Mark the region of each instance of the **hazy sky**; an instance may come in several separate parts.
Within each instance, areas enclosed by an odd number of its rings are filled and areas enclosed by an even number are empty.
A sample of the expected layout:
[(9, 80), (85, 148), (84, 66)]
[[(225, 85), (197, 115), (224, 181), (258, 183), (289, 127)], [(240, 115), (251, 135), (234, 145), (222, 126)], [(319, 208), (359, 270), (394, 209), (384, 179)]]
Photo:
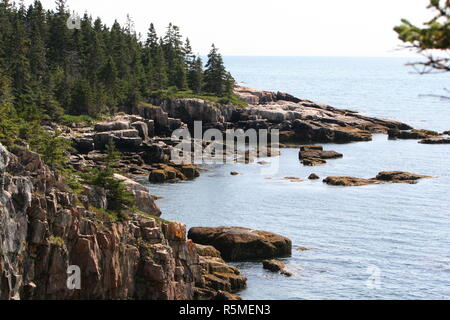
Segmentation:
[[(120, 23), (125, 22), (127, 13), (133, 18), (137, 31), (145, 35), (150, 22), (154, 23), (159, 34), (163, 33), (168, 23), (172, 22), (180, 27), (183, 34), (189, 36), (195, 51), (205, 55), (213, 41), (224, 55), (279, 55), (302, 56), (407, 56), (412, 54), (407, 51), (397, 51), (400, 44), (392, 28), (404, 17), (416, 23), (420, 23), (431, 17), (426, 7), (430, 0), (249, 0), (129, 0), (125, 1), (103, 0), (68, 0), (69, 8), (81, 14), (87, 11), (95, 17), (99, 16), (110, 25), (116, 17)], [(54, 8), (54, 0), (41, 0), (46, 8)], [(34, 2), (29, 0), (25, 4)]]

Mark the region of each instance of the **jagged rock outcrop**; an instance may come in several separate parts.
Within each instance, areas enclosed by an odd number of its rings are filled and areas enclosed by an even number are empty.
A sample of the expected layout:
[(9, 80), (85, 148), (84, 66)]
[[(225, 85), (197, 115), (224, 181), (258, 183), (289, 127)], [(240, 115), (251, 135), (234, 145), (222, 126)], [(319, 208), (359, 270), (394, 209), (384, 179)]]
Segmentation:
[[(78, 196), (69, 189), (63, 179), (49, 169), (37, 154), (25, 149), (16, 149), (12, 155), (0, 144), (0, 299), (194, 299), (197, 291), (196, 287), (209, 288), (215, 297), (231, 297), (229, 293), (210, 288), (206, 285), (199, 256), (194, 243), (186, 239), (186, 229), (182, 223), (165, 221), (145, 213), (128, 211), (125, 218), (116, 216), (111, 212), (94, 207), (83, 195)], [(69, 266), (78, 266), (81, 273), (81, 288), (73, 290), (67, 287)], [(123, 177), (125, 185), (138, 196), (146, 191)], [(143, 203), (150, 204), (150, 198), (142, 197)]]
[(188, 238), (199, 244), (212, 246), (219, 250), (223, 258), (227, 261), (242, 261), (264, 259), (279, 257), (291, 256), (292, 244), (291, 240), (280, 235), (264, 231), (254, 230), (246, 228), (236, 227), (220, 227), (216, 228), (200, 227), (190, 228)]

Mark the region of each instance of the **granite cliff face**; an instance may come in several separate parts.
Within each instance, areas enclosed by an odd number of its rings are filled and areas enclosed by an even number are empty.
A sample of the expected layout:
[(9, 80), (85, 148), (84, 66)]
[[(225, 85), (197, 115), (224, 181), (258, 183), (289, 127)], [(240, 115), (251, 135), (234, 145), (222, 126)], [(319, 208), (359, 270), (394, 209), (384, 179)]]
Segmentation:
[[(150, 198), (142, 195), (146, 191), (130, 182), (125, 182), (129, 189), (141, 197), (147, 212), (129, 212), (125, 221), (111, 221), (102, 216), (102, 212), (93, 207), (87, 196), (73, 194), (63, 180), (43, 163), (39, 155), (25, 149), (17, 149), (11, 154), (0, 144), (0, 299), (194, 299), (237, 298), (232, 294), (220, 290), (232, 289), (230, 285), (219, 287), (207, 279), (210, 273), (205, 262), (201, 261), (195, 244), (186, 238), (186, 229), (182, 223), (165, 221), (149, 214), (159, 215), (160, 211)], [(79, 266), (81, 273), (81, 288), (77, 290), (67, 289), (68, 266)], [(96, 192), (99, 203), (105, 202), (101, 192)], [(245, 277), (241, 277), (240, 288), (245, 287)], [(224, 284), (231, 280), (225, 277)], [(233, 286), (235, 292), (239, 286)]]

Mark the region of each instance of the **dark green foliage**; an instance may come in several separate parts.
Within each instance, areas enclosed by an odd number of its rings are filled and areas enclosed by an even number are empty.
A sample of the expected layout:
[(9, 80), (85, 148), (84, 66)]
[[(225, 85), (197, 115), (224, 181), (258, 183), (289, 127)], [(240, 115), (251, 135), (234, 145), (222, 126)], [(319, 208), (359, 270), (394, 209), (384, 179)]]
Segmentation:
[(188, 81), (189, 87), (192, 91), (196, 93), (200, 93), (202, 91), (203, 81), (203, 65), (202, 61), (200, 57), (194, 57), (192, 61), (188, 64)]
[(88, 173), (83, 175), (84, 182), (87, 184), (98, 186), (105, 189), (107, 193), (108, 207), (107, 209), (112, 211), (119, 212), (133, 205), (133, 197), (131, 193), (127, 191), (125, 186), (122, 181), (114, 177), (115, 169), (121, 154), (116, 151), (114, 143), (110, 141), (106, 148), (106, 155), (104, 161), (104, 168), (94, 168)]
[(22, 121), (17, 121), (20, 120), (15, 111), (13, 107), (9, 104), (4, 104), (0, 106), (0, 143), (8, 147), (13, 146), (17, 140)]
[(9, 87), (9, 100), (19, 115), (30, 113), (42, 113), (42, 118), (59, 121), (64, 114), (94, 116), (128, 110), (156, 91), (165, 90), (171, 87), (178, 91), (190, 90), (196, 94), (205, 93), (223, 97), (231, 95), (234, 82), (224, 67), (222, 58), (215, 48), (211, 51), (205, 73), (200, 57), (193, 54), (189, 39), (183, 41), (180, 28), (170, 23), (163, 38), (159, 38), (153, 24), (150, 24), (146, 40), (142, 43), (135, 31), (132, 20), (128, 17), (126, 25), (122, 26), (116, 21), (110, 28), (98, 18), (94, 20), (86, 13), (81, 19), (80, 29), (73, 29), (66, 27), (70, 13), (65, 0), (56, 0), (56, 10), (45, 10), (38, 0), (27, 8), (5, 0), (0, 0), (0, 95)]
[(39, 133), (35, 135), (35, 137), (31, 139), (30, 144), (31, 149), (41, 154), (42, 158), (47, 165), (53, 169), (58, 170), (63, 170), (68, 160), (67, 152), (71, 150), (71, 140), (61, 137), (61, 132), (57, 131), (53, 133), (49, 132), (39, 128)]
[(90, 111), (93, 109), (94, 104), (92, 91), (88, 81), (84, 79), (77, 81), (77, 82), (73, 89), (72, 94), (70, 101), (71, 101), (70, 113), (75, 115), (92, 114)]
[(208, 61), (206, 65), (206, 69), (204, 73), (204, 81), (205, 83), (204, 88), (206, 92), (213, 93), (219, 96), (224, 96), (231, 95), (234, 83), (234, 80), (228, 72), (226, 71), (221, 54), (218, 51), (214, 44), (213, 44), (210, 52), (208, 56)]
[(394, 30), (399, 34), (399, 39), (406, 43), (408, 47), (424, 55), (427, 61), (423, 62), (413, 63), (410, 65), (421, 67), (418, 71), (421, 73), (440, 72), (450, 72), (450, 59), (448, 55), (450, 48), (450, 0), (431, 0), (428, 8), (433, 10), (436, 14), (431, 20), (425, 23), (423, 27), (416, 26), (404, 18), (401, 25), (395, 27)]
[(185, 54), (183, 48), (182, 36), (178, 27), (170, 23), (167, 29), (166, 34), (162, 42), (162, 46), (164, 54), (167, 64), (168, 78), (168, 82), (169, 86), (174, 86), (181, 90), (185, 89), (187, 85), (186, 72), (185, 58)]

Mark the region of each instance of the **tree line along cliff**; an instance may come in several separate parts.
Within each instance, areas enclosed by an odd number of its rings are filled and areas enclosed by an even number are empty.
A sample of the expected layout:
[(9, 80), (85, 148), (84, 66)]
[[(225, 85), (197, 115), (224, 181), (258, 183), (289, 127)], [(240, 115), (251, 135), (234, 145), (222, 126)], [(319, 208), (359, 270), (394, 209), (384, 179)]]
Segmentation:
[[(0, 6), (0, 104), (2, 115), (12, 117), (17, 114), (27, 120), (42, 117), (57, 120), (66, 114), (95, 116), (99, 114), (110, 113), (132, 107), (151, 95), (171, 94), (182, 91), (188, 94), (204, 94), (226, 98), (232, 95), (233, 79), (224, 66), (221, 55), (213, 44), (205, 67), (199, 56), (194, 54), (189, 39), (183, 40), (180, 29), (171, 23), (162, 37), (157, 34), (154, 25), (150, 24), (147, 36), (138, 35), (129, 16), (125, 25), (120, 25), (117, 21), (110, 27), (104, 24), (100, 18), (94, 19), (86, 13), (78, 20), (70, 13), (65, 0), (56, 0), (56, 10), (45, 10), (39, 0), (26, 8), (23, 4), (17, 5), (8, 0), (1, 0)], [(72, 17), (76, 20), (75, 26), (69, 27)]]

